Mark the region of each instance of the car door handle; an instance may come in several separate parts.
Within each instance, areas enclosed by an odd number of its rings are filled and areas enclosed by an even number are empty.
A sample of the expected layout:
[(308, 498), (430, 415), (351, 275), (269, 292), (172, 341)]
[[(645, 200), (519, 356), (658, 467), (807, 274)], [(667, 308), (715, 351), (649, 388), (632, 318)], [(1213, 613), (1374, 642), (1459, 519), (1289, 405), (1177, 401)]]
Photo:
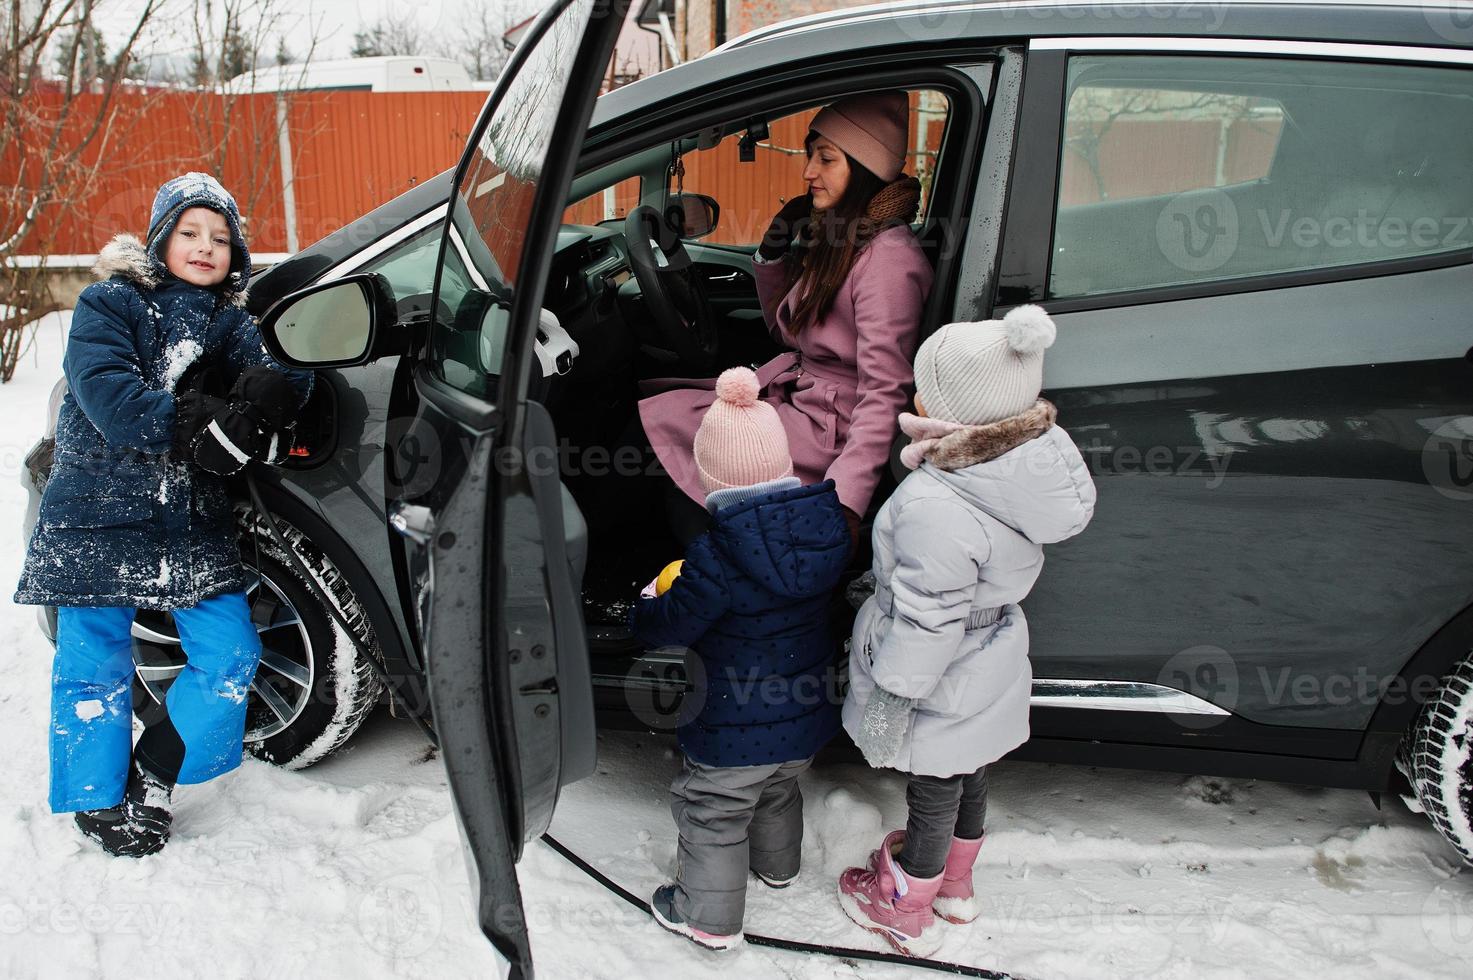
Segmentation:
[(708, 283), (723, 284), (737, 284), (743, 280), (745, 274), (738, 270), (734, 270), (728, 273), (712, 274), (707, 277)]
[(420, 545), (428, 545), (435, 532), (435, 520), (432, 512), (428, 507), (412, 504), (402, 501), (395, 501), (390, 508), (388, 519), (390, 526), (401, 535)]

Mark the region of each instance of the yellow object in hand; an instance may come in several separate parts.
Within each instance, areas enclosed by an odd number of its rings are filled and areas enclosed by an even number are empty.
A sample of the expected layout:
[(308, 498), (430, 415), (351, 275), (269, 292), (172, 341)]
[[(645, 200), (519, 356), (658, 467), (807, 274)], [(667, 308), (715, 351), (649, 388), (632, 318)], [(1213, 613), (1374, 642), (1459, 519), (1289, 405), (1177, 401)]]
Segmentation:
[(673, 584), (676, 578), (680, 575), (684, 560), (676, 560), (667, 565), (660, 573), (656, 580), (655, 591), (657, 596), (663, 595)]

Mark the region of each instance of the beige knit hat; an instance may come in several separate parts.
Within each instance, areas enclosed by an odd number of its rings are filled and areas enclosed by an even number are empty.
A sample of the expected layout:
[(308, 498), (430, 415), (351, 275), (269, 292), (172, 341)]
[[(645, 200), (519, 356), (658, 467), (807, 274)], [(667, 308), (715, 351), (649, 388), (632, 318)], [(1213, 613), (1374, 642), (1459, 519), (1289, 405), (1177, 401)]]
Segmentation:
[(694, 455), (701, 485), (706, 492), (773, 481), (793, 474), (793, 465), (785, 430), (774, 407), (758, 399), (760, 385), (756, 374), (747, 367), (726, 369), (716, 381), (717, 399), (702, 418), (694, 439)]
[(811, 129), (826, 137), (852, 158), (887, 183), (896, 180), (904, 167), (909, 121), (909, 99), (905, 92), (897, 90), (851, 96), (838, 100), (820, 111), (810, 125)]
[(987, 424), (1022, 413), (1036, 402), (1042, 386), (1043, 351), (1054, 343), (1057, 328), (1044, 310), (1034, 304), (1011, 309), (1002, 320), (952, 323), (940, 328), (921, 345), (914, 362), (916, 389), (925, 413), (932, 418), (968, 425)]

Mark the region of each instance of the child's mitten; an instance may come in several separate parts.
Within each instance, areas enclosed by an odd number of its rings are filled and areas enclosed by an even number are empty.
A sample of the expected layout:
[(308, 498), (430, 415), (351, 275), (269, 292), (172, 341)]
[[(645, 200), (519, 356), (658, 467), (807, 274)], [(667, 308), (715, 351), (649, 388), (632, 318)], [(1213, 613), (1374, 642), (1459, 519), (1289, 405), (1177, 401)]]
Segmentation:
[(176, 418), (172, 442), (172, 455), (178, 460), (191, 460), (194, 456), (194, 444), (199, 433), (227, 404), (224, 399), (208, 395), (199, 390), (192, 389), (178, 393), (175, 400)]
[(295, 423), (299, 401), (298, 392), (283, 372), (261, 365), (248, 368), (241, 373), (232, 392), (232, 400), (242, 400), (250, 404), (264, 426), (279, 432), (291, 428)]
[(855, 741), (869, 764), (877, 768), (889, 767), (895, 761), (911, 722), (915, 701), (894, 694), (876, 685), (866, 705)]
[(225, 476), (236, 474), (252, 459), (272, 464), (281, 462), (289, 452), (292, 441), (297, 394), (289, 379), (283, 374), (265, 366), (255, 366), (241, 373), (227, 403), (212, 416), (195, 440), (194, 457), (197, 464), (210, 472)]

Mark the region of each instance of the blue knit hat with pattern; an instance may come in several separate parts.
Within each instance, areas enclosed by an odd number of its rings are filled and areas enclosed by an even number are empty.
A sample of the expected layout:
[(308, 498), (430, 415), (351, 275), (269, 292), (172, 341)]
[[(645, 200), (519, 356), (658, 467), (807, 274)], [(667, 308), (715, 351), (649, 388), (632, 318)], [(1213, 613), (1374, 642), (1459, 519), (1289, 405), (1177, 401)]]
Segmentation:
[(152, 208), (146, 243), (148, 255), (161, 269), (165, 266), (159, 249), (172, 232), (181, 214), (190, 207), (206, 207), (220, 214), (226, 219), (230, 233), (232, 249), (231, 272), (226, 284), (235, 290), (244, 290), (251, 275), (250, 255), (240, 228), (240, 218), (237, 202), (212, 175), (198, 172), (190, 172), (167, 181), (158, 189)]

